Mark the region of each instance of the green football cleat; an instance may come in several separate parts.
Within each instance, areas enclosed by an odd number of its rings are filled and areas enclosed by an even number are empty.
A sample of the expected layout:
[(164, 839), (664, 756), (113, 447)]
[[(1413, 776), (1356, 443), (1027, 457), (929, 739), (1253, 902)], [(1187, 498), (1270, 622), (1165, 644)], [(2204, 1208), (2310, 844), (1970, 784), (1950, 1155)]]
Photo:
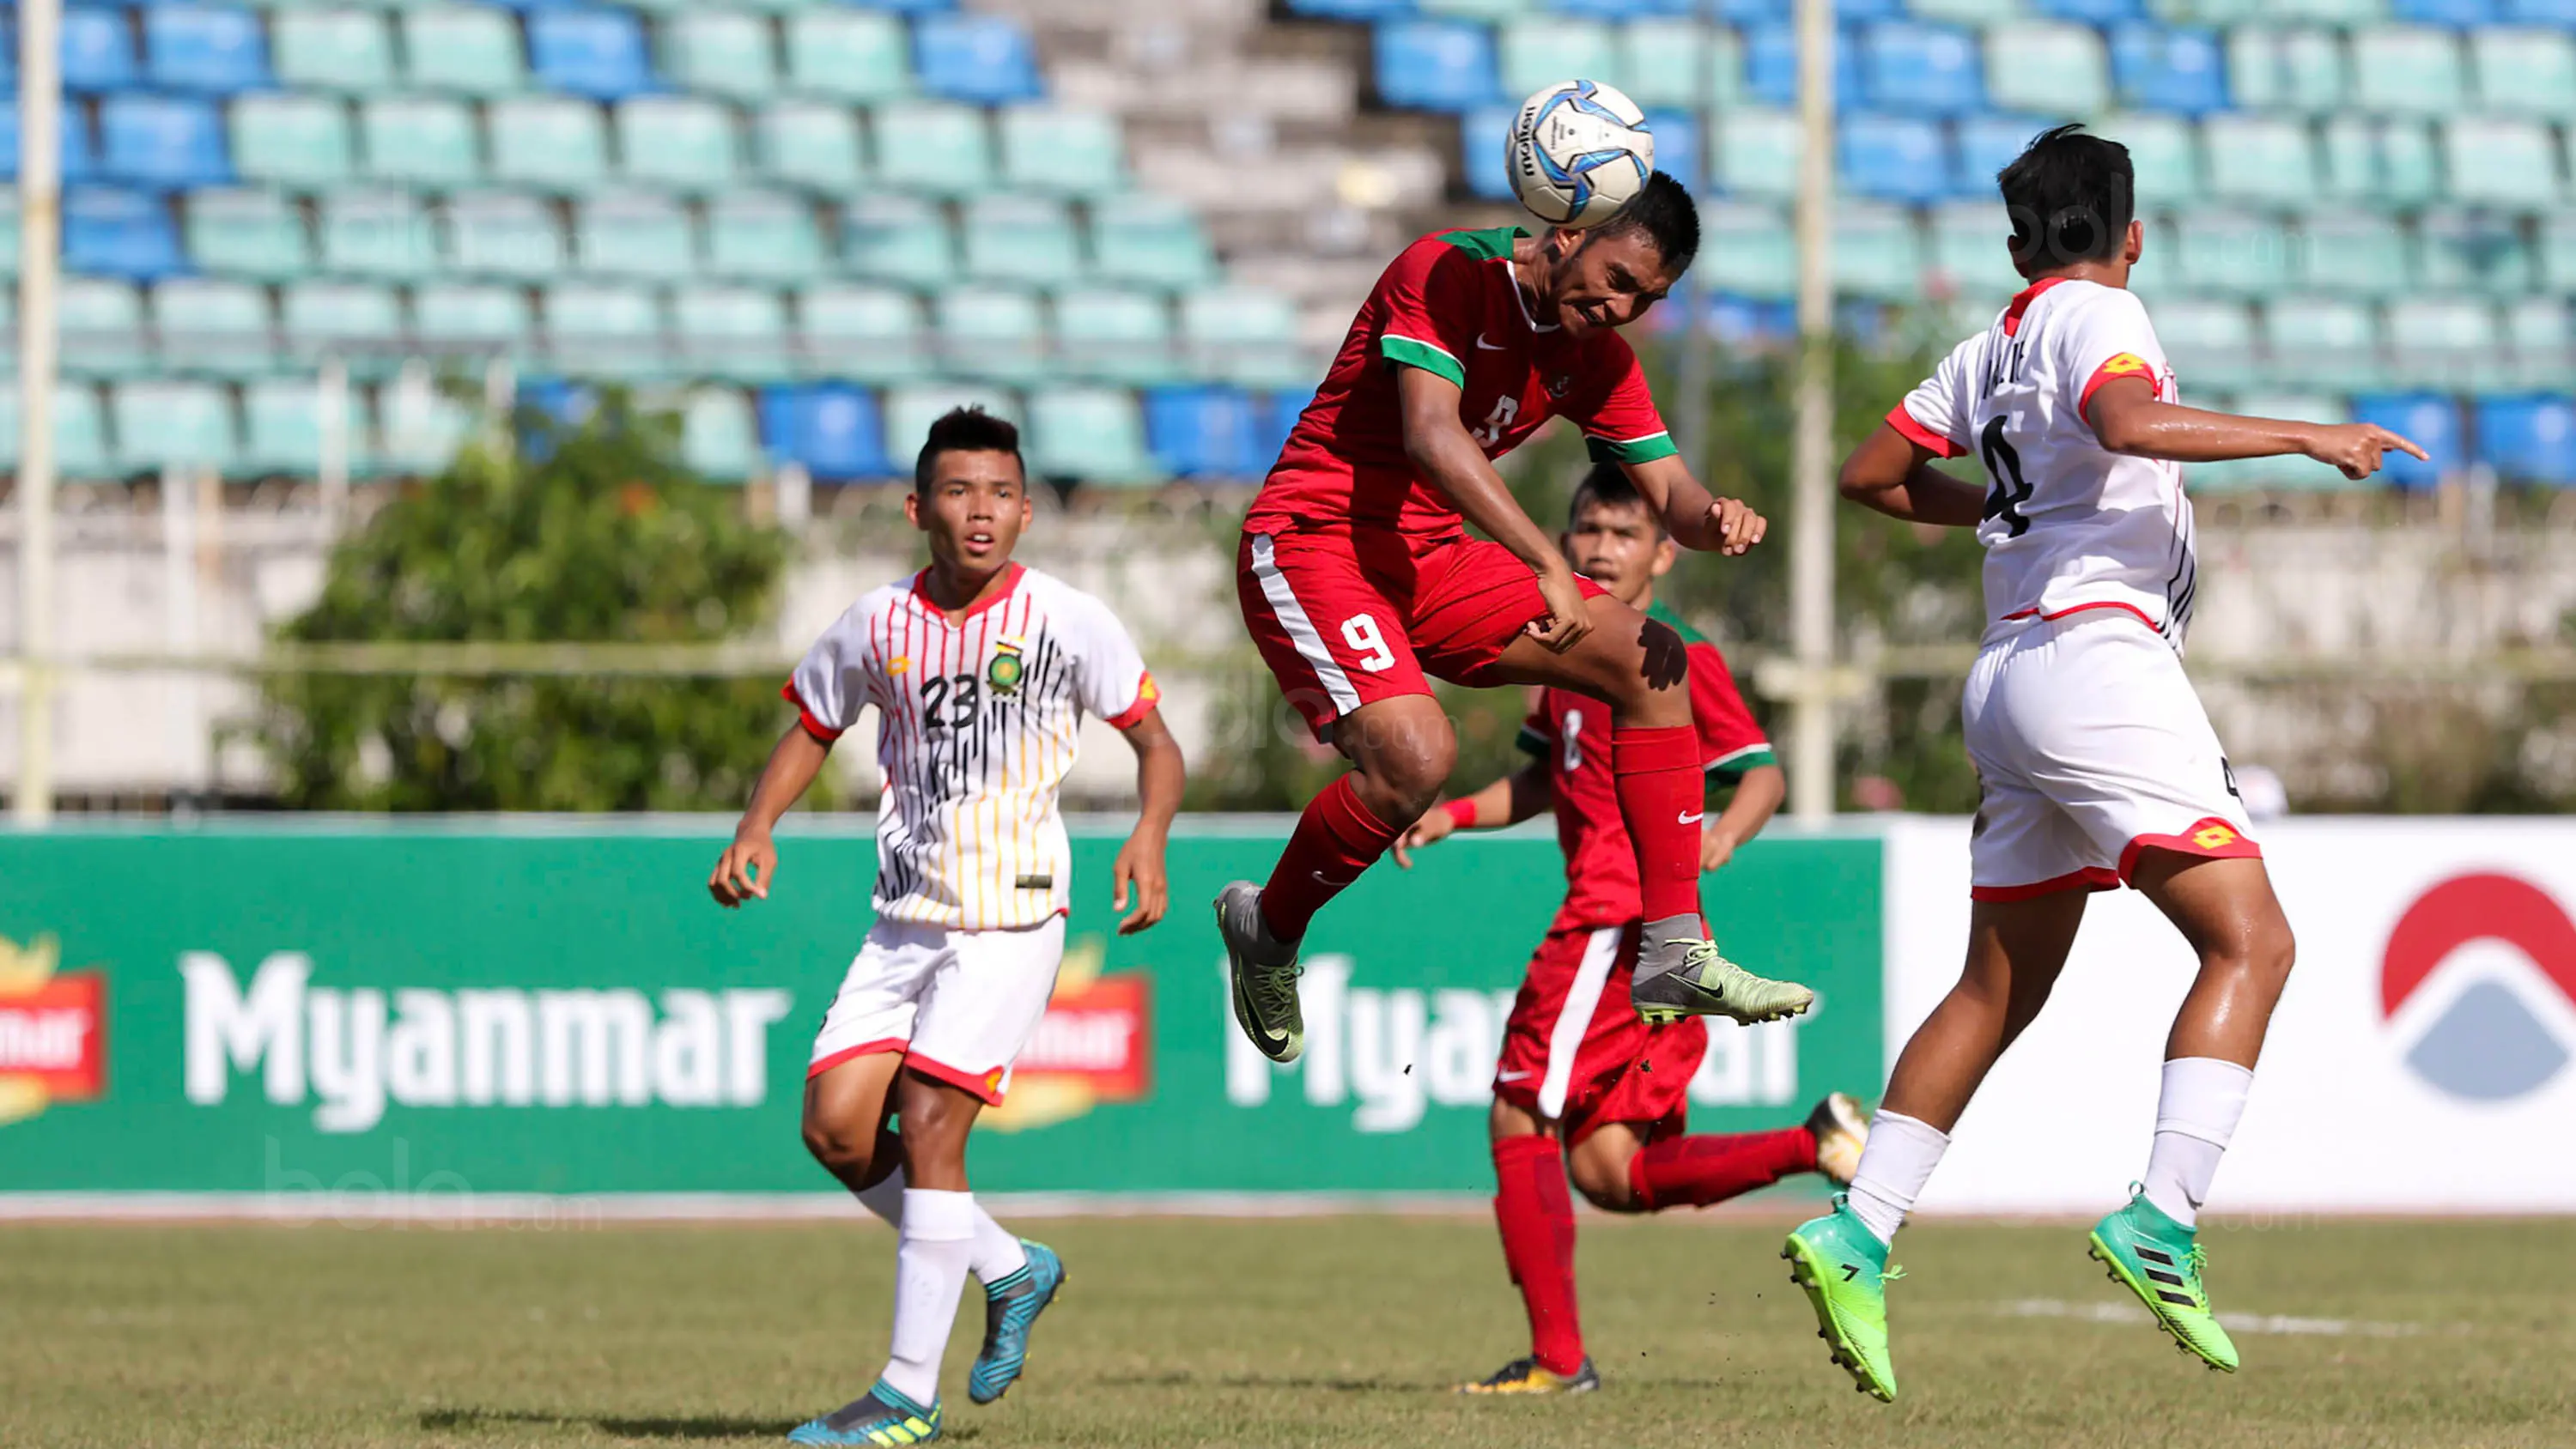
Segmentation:
[(1837, 1195), (1834, 1212), (1802, 1224), (1789, 1235), (1781, 1256), (1792, 1264), (1792, 1281), (1805, 1291), (1819, 1318), (1819, 1336), (1828, 1343), (1834, 1363), (1850, 1372), (1859, 1390), (1887, 1403), (1896, 1397), (1896, 1382), (1888, 1347), (1884, 1283), (1902, 1277), (1902, 1270), (1887, 1266), (1888, 1248), (1850, 1211), (1844, 1198)]
[(2196, 1243), (2196, 1230), (2181, 1226), (2147, 1200), (2142, 1190), (2134, 1189), (2129, 1204), (2105, 1217), (2090, 1233), (2088, 1255), (2105, 1265), (2111, 1278), (2133, 1291), (2185, 1353), (2195, 1355), (2215, 1370), (2234, 1372), (2239, 1368), (2239, 1355), (2228, 1334), (2211, 1312), (2202, 1277), (2207, 1255)]
[(1227, 884), (1214, 903), (1220, 936), (1228, 953), (1233, 1014), (1245, 1036), (1269, 1059), (1283, 1064), (1294, 1062), (1302, 1054), (1304, 1035), (1298, 985), (1297, 944), (1276, 939), (1259, 910), (1260, 888), (1247, 880)]
[(1805, 986), (1758, 977), (1721, 956), (1712, 942), (1702, 941), (1667, 942), (1665, 950), (1679, 949), (1680, 964), (1650, 973), (1651, 962), (1641, 961), (1631, 983), (1631, 1004), (1641, 1019), (1651, 1025), (1667, 1024), (1694, 1015), (1726, 1017), (1747, 1025), (1800, 1015), (1812, 1005), (1815, 993)]

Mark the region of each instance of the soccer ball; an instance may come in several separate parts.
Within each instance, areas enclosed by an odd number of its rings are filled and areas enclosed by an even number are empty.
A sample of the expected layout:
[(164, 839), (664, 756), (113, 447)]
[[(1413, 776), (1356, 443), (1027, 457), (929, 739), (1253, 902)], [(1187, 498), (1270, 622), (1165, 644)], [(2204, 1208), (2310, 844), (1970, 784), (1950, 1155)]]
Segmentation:
[(1654, 140), (1639, 106), (1615, 88), (1585, 79), (1549, 85), (1529, 97), (1519, 110), (1508, 141), (1508, 167), (1514, 188), (1523, 205), (1542, 220), (1569, 228), (1585, 228), (1606, 220), (1641, 190), (1654, 170)]

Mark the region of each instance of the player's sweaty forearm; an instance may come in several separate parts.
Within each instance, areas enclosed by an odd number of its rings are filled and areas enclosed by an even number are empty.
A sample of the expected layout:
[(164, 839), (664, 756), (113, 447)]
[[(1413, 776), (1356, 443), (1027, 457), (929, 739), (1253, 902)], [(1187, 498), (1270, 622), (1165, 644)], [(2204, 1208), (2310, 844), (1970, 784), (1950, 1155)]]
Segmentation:
[(1764, 519), (1740, 501), (1719, 501), (1693, 475), (1678, 453), (1640, 463), (1622, 464), (1622, 470), (1679, 546), (1697, 551), (1739, 555), (1761, 541), (1768, 529)]
[(1183, 754), (1157, 709), (1152, 709), (1122, 732), (1137, 757), (1137, 780), (1140, 802), (1136, 833), (1165, 839), (1182, 802), (1186, 783), (1186, 769)]
[(791, 725), (779, 740), (763, 770), (735, 833), (738, 839), (769, 834), (777, 822), (808, 789), (828, 757), (830, 747), (810, 734), (801, 723)]
[(2371, 424), (2323, 424), (2218, 413), (2157, 400), (2152, 384), (2142, 378), (2126, 378), (2100, 386), (2087, 406), (2086, 417), (2102, 447), (2116, 453), (2182, 463), (2202, 463), (2298, 454), (2335, 466), (2356, 480), (2377, 471), (2385, 450), (2403, 451), (2424, 460), (2425, 450), (2404, 437)]

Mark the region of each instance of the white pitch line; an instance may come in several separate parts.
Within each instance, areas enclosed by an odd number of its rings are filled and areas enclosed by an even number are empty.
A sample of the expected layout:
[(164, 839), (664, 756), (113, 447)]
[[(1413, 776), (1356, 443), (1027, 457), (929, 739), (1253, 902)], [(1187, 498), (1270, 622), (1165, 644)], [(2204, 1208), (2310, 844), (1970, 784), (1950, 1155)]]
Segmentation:
[[(2469, 1332), (2468, 1324), (2433, 1326), (2403, 1322), (2385, 1322), (2299, 1316), (2220, 1313), (2217, 1321), (2233, 1334), (2387, 1338), (2413, 1337), (2433, 1333), (2458, 1334)], [(2055, 1299), (2022, 1299), (1992, 1305), (1992, 1311), (2002, 1316), (2052, 1318), (2101, 1323), (2137, 1324), (2147, 1322), (2151, 1316), (2142, 1307), (2114, 1302), (2079, 1303)]]

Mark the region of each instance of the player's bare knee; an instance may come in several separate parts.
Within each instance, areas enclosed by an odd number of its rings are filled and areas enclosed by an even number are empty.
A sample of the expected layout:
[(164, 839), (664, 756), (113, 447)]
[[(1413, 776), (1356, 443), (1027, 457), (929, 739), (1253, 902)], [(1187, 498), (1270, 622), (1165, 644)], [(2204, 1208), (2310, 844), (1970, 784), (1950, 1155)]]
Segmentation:
[(874, 1124), (840, 1119), (808, 1109), (801, 1124), (803, 1144), (818, 1163), (838, 1176), (866, 1175), (872, 1167), (877, 1134)]
[(1595, 1207), (1608, 1212), (1627, 1213), (1639, 1210), (1629, 1172), (1632, 1153), (1620, 1154), (1591, 1150), (1600, 1140), (1595, 1137), (1569, 1155), (1570, 1180), (1576, 1191)]
[(1434, 709), (1371, 723), (1377, 727), (1351, 752), (1359, 774), (1353, 785), (1366, 805), (1382, 819), (1410, 821), (1434, 804), (1455, 763), (1457, 747), (1454, 732), (1445, 715)]

